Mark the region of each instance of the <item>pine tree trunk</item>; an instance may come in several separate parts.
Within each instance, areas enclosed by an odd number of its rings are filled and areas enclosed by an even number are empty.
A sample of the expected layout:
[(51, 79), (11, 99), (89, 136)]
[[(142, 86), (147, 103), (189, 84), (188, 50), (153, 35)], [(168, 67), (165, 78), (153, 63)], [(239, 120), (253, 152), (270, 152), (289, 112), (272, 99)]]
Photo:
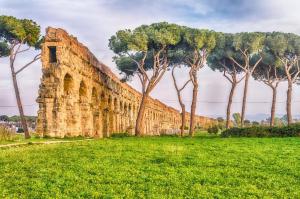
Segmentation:
[(24, 113), (22, 104), (21, 99), (17, 82), (15, 71), (14, 70), (13, 61), (11, 58), (10, 63), (11, 72), (12, 76), (13, 84), (15, 92), (17, 104), (19, 111), (21, 122), (24, 132), (25, 137), (26, 139), (30, 138), (30, 136), (27, 125)]
[(292, 118), (291, 107), (292, 91), (292, 81), (288, 80), (288, 84), (287, 97), (286, 106), (288, 125), (290, 125), (291, 124), (293, 120)]
[[(190, 125), (189, 134), (192, 138), (194, 136), (195, 124), (195, 114), (197, 101), (198, 87), (198, 83), (196, 82), (197, 83), (193, 84), (193, 95), (191, 107), (190, 121)], [(194, 78), (197, 81), (197, 79), (196, 74)]]
[(232, 103), (234, 94), (237, 84), (238, 83), (233, 82), (231, 88), (229, 97), (227, 106), (226, 119), (226, 129), (228, 129), (230, 124), (231, 110)]
[(183, 103), (181, 106), (182, 111), (181, 114), (181, 133), (180, 131), (181, 138), (184, 134), (184, 130), (186, 121), (185, 115), (186, 113), (185, 109), (185, 105)]
[(270, 126), (272, 127), (274, 126), (275, 116), (276, 103), (277, 93), (277, 87), (272, 87), (272, 102), (271, 111)]
[(177, 93), (177, 97), (180, 105), (181, 107), (181, 123), (180, 132), (180, 136), (183, 137), (184, 133), (185, 126), (186, 120), (186, 114), (185, 105), (182, 100), (181, 94), (182, 88), (183, 90), (186, 85), (187, 85), (190, 80), (186, 82), (184, 86), (180, 89), (179, 89), (177, 85), (175, 76), (174, 73), (175, 67), (174, 65), (172, 72), (172, 76), (175, 88)]
[[(181, 133), (180, 131), (181, 138), (184, 134), (184, 129), (186, 121), (185, 114), (186, 114), (185, 105), (182, 100), (180, 91), (176, 89), (177, 93), (178, 100), (181, 107)], [(175, 84), (175, 81), (174, 82)], [(177, 89), (177, 86), (176, 87)]]
[(135, 135), (137, 136), (141, 136), (145, 133), (142, 131), (144, 131), (143, 127), (145, 110), (147, 101), (149, 94), (150, 93), (143, 93), (137, 117), (135, 129)]
[(248, 86), (249, 82), (250, 74), (251, 73), (247, 72), (245, 78), (244, 90), (243, 97), (242, 107), (241, 118), (241, 127), (245, 126), (244, 125), (245, 116), (246, 106), (247, 94), (248, 90)]

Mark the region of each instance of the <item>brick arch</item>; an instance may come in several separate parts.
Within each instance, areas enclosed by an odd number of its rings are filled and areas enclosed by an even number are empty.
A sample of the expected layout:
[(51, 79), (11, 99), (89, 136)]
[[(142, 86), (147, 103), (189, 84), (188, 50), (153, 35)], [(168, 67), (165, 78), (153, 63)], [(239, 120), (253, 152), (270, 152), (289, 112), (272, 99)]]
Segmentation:
[(108, 114), (109, 114), (108, 118), (109, 116), (108, 125), (109, 130), (108, 133), (108, 138), (113, 131), (114, 127), (114, 114), (113, 107), (114, 105), (113, 98), (110, 94), (108, 97), (108, 111), (109, 109)]
[(64, 126), (65, 132), (61, 134), (60, 132), (56, 132), (62, 137), (67, 136), (71, 136), (74, 130), (74, 126), (76, 126), (77, 122), (77, 118), (75, 117), (76, 101), (75, 82), (73, 77), (70, 73), (66, 73), (63, 77), (63, 95), (64, 99), (63, 104), (63, 109), (65, 114), (62, 115), (64, 123)]
[(118, 110), (118, 102), (117, 97), (114, 97), (113, 100), (113, 108), (115, 112)]
[(79, 100), (79, 107), (80, 119), (80, 123), (81, 135), (84, 136), (91, 136), (92, 132), (91, 133), (92, 129), (90, 125), (91, 119), (91, 112), (89, 104), (90, 104), (88, 94), (88, 89), (84, 80), (81, 80), (79, 86), (78, 92)]
[(119, 102), (120, 106), (120, 110), (122, 113), (123, 109), (123, 103), (120, 99), (120, 104)]
[(105, 94), (103, 90), (101, 93), (101, 97), (100, 95), (101, 99), (101, 100), (105, 99)]
[(100, 110), (100, 106), (99, 101), (100, 101), (98, 92), (96, 88), (94, 87), (93, 86), (91, 93), (91, 99), (92, 117), (93, 128), (92, 131), (92, 136), (98, 137), (102, 137), (102, 135), (100, 129), (101, 123)]
[(99, 97), (98, 92), (96, 88), (97, 87), (92, 87), (91, 96), (91, 100), (92, 106), (99, 106), (99, 99), (100, 101)]
[(132, 111), (133, 107), (132, 109), (132, 105), (130, 102), (128, 105), (128, 115), (130, 120), (131, 120), (133, 116)]
[(108, 107), (105, 106), (107, 106), (107, 102), (105, 93), (102, 89), (100, 96), (100, 102), (101, 108), (102, 110)]
[(113, 112), (113, 108), (114, 104), (112, 95), (108, 95), (107, 98), (107, 106), (110, 112)]
[(116, 96), (115, 98), (114, 96), (113, 101), (113, 106), (114, 118), (113, 129), (113, 133), (115, 133), (119, 131), (119, 118), (118, 113), (119, 115), (119, 110), (118, 106), (119, 104)]
[(63, 81), (64, 94), (68, 94), (72, 93), (72, 92), (74, 88), (74, 81), (72, 76), (68, 73), (67, 72), (64, 76)]
[(126, 99), (123, 103), (122, 119), (122, 131), (125, 132), (128, 126), (127, 124), (127, 120), (128, 106), (126, 101)]
[(109, 109), (110, 111), (109, 102), (109, 95), (107, 95), (107, 91), (106, 90), (102, 90), (100, 100), (101, 107), (102, 125), (102, 131), (103, 137), (108, 137), (109, 135), (110, 128), (109, 125), (109, 120), (110, 116)]
[(79, 96), (81, 97), (85, 97), (85, 99), (88, 95), (88, 89), (85, 82), (83, 80), (80, 82), (79, 91)]
[(124, 113), (125, 115), (128, 111), (128, 109), (127, 102), (124, 102)]

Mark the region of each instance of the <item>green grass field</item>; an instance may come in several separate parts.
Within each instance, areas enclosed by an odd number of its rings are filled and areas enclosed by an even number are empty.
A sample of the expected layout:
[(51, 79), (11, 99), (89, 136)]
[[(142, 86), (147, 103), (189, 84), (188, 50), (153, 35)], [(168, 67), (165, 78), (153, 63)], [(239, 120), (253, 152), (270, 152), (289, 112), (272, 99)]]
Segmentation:
[(163, 137), (141, 138), (117, 138), (46, 145), (29, 145), (11, 148), (0, 149), (0, 198), (7, 198), (153, 198), (296, 198), (300, 198), (300, 138), (223, 138), (202, 136), (194, 138)]

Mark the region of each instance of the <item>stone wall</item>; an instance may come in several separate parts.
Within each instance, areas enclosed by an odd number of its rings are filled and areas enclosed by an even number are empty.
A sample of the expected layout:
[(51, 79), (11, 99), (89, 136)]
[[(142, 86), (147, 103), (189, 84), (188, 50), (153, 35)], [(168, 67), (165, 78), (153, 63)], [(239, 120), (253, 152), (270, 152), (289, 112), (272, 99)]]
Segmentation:
[[(141, 94), (127, 84), (120, 81), (111, 71), (108, 67), (96, 59), (96, 58), (83, 44), (79, 43), (75, 37), (69, 35), (66, 31), (49, 27), (46, 31), (45, 42), (42, 48), (42, 70), (43, 74), (39, 90), (39, 96), (37, 100), (39, 104), (37, 127), (37, 132), (43, 136), (59, 137), (70, 136), (108, 137), (113, 133), (126, 132), (133, 133), (139, 104), (141, 98)], [(158, 135), (162, 133), (178, 133), (180, 126), (180, 113), (175, 109), (166, 105), (155, 99), (149, 99), (146, 109), (145, 123), (144, 128), (148, 135)], [(214, 120), (206, 117), (197, 116), (196, 121), (196, 126), (203, 126), (214, 122)], [(187, 120), (187, 127), (189, 122), (189, 114)]]

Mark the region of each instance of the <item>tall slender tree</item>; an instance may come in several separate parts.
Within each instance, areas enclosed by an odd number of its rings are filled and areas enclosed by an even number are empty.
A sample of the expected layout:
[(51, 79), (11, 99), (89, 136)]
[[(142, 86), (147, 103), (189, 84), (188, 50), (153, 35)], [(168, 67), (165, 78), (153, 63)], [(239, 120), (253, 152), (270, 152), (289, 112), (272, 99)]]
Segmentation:
[(5, 52), (3, 56), (9, 56), (10, 66), (13, 83), (14, 88), (18, 107), (21, 119), (22, 126), (24, 130), (25, 138), (30, 138), (26, 121), (21, 100), (17, 79), (17, 74), (18, 74), (33, 63), (40, 59), (40, 54), (38, 54), (34, 57), (32, 61), (28, 62), (17, 70), (16, 71), (15, 65), (15, 61), (18, 55), (25, 52), (33, 48), (31, 47), (39, 48), (41, 41), (40, 30), (40, 26), (35, 22), (31, 20), (27, 19), (18, 19), (12, 16), (5, 16), (1, 15), (0, 18), (0, 34), (1, 52)]
[(180, 68), (180, 65), (174, 65), (172, 69), (172, 77), (174, 85), (177, 95), (178, 101), (180, 105), (181, 109), (181, 124), (180, 135), (183, 136), (184, 132), (184, 130), (186, 122), (186, 108), (184, 103), (182, 99), (182, 95), (181, 94), (184, 89), (191, 81), (191, 79), (189, 78), (185, 81), (181, 87), (179, 86), (176, 78), (175, 71), (176, 68)]
[(280, 61), (267, 49), (266, 48), (262, 54), (262, 60), (258, 65), (255, 71), (252, 75), (255, 79), (261, 81), (272, 89), (272, 102), (271, 109), (270, 126), (274, 126), (275, 122), (276, 101), (277, 97), (277, 90), (279, 83), (285, 80), (286, 76), (284, 70)]
[(262, 59), (261, 56), (253, 65), (251, 60), (258, 55), (263, 48), (265, 39), (265, 34), (263, 33), (256, 32), (250, 33), (244, 32), (246, 33), (240, 33), (234, 34), (234, 35), (231, 42), (232, 44), (233, 53), (230, 54), (229, 57), (233, 62), (243, 70), (245, 74), (243, 99), (241, 114), (241, 126), (245, 125), (244, 124), (245, 115), (246, 109), (246, 105), (248, 90), (249, 79), (254, 71), (255, 71), (255, 69)]
[(164, 22), (156, 23), (149, 25), (143, 25), (133, 30), (121, 30), (116, 33), (116, 35), (112, 36), (109, 42), (109, 46), (117, 55), (114, 59), (120, 71), (124, 73), (127, 81), (130, 76), (137, 74), (142, 86), (142, 97), (139, 108), (136, 122), (135, 135), (140, 136), (144, 134), (143, 129), (145, 110), (149, 95), (164, 75), (169, 65), (168, 54), (168, 50), (178, 44), (181, 39), (181, 27), (175, 24), (171, 24)]
[(208, 65), (213, 71), (217, 70), (223, 73), (223, 76), (230, 82), (231, 86), (226, 111), (226, 128), (228, 129), (230, 125), (231, 109), (233, 99), (236, 88), (239, 83), (243, 80), (244, 76), (240, 76), (243, 70), (236, 64), (232, 60), (228, 58), (228, 54), (232, 54), (234, 52), (229, 52), (232, 51), (232, 47), (230, 42), (233, 36), (232, 34), (225, 34), (219, 33), (217, 37), (217, 44), (215, 48), (211, 54), (208, 59)]
[(192, 102), (191, 106), (190, 121), (189, 135), (194, 137), (195, 123), (195, 115), (197, 103), (197, 99), (199, 86), (198, 79), (198, 74), (199, 70), (205, 66), (207, 58), (212, 50), (216, 44), (216, 34), (214, 31), (197, 29), (189, 28), (185, 27), (183, 31), (183, 43), (182, 47), (184, 50), (186, 55), (185, 62), (190, 68), (190, 72), (189, 73), (190, 77), (193, 87)]
[(288, 126), (293, 122), (292, 115), (292, 106), (291, 102), (292, 100), (292, 96), (293, 84), (299, 79), (300, 71), (299, 63), (300, 57), (300, 36), (290, 33), (273, 32), (268, 34), (266, 38), (266, 46), (280, 61), (283, 65), (287, 80), (288, 84), (286, 105), (287, 119)]

